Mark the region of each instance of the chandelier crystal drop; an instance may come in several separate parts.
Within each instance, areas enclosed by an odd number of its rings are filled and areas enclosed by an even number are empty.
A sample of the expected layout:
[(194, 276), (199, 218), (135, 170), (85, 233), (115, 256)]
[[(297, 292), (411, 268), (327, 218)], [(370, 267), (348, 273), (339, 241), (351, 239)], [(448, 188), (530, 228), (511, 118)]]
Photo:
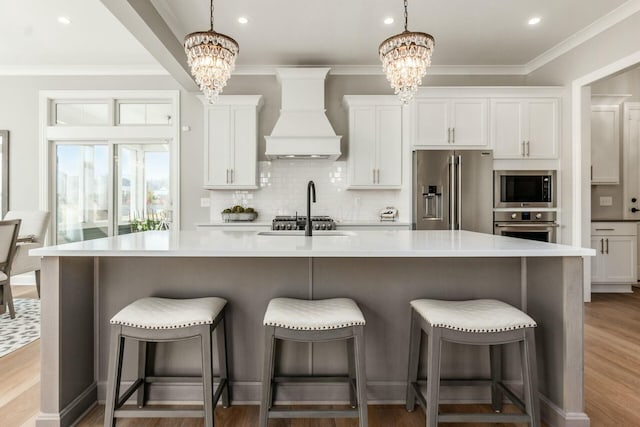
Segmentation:
[(211, 26), (209, 31), (202, 31), (189, 34), (185, 37), (184, 46), (188, 64), (195, 81), (209, 102), (213, 103), (227, 83), (235, 66), (235, 61), (239, 51), (239, 45), (234, 39), (228, 36), (214, 31), (214, 11), (213, 0), (210, 1), (210, 18)]
[(391, 86), (402, 102), (406, 104), (411, 100), (431, 64), (431, 58), (435, 43), (433, 37), (425, 32), (408, 32), (408, 2), (404, 0), (405, 20), (404, 31), (385, 40), (380, 44), (379, 55), (384, 71)]

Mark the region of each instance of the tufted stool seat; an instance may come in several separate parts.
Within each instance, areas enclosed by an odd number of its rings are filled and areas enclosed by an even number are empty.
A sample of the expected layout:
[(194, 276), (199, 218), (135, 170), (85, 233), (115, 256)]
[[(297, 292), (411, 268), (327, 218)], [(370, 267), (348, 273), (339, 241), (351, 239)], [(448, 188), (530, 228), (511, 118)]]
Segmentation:
[(489, 299), (458, 301), (449, 301), (425, 299), (411, 301), (410, 305), (417, 313), (434, 327), (450, 329), (464, 332), (481, 333), (501, 332), (519, 329), (536, 327), (536, 322), (526, 314), (512, 306), (501, 301)]
[[(534, 329), (537, 324), (530, 316), (505, 302), (489, 299), (461, 301), (448, 301), (428, 299), (410, 301), (412, 313), (409, 360), (409, 372), (407, 384), (407, 410), (413, 411), (417, 398), (425, 409), (427, 427), (437, 427), (438, 422), (449, 423), (463, 423), (467, 422), (482, 423), (527, 423), (533, 427), (540, 427), (540, 422)], [(489, 347), (491, 366), (491, 379), (458, 380), (442, 380), (440, 376), (441, 345), (443, 341), (471, 345), (485, 345)], [(441, 384), (456, 385), (456, 381), (461, 385), (491, 385), (492, 407), (496, 414), (449, 413), (439, 414), (438, 408), (439, 398), (439, 388)], [(519, 342), (522, 364), (524, 399), (520, 398), (502, 382), (502, 344)], [(426, 399), (423, 395), (418, 382), (418, 372), (422, 334), (423, 330), (428, 337), (427, 386)], [(504, 395), (521, 410), (523, 414), (501, 414)]]
[[(359, 427), (367, 427), (367, 407), (363, 328), (365, 324), (365, 319), (357, 304), (349, 298), (337, 298), (321, 300), (304, 300), (288, 298), (275, 298), (270, 301), (266, 310), (263, 323), (265, 327), (265, 346), (260, 417), (260, 427), (267, 427), (269, 418), (344, 418), (359, 417)], [(286, 377), (275, 375), (275, 365), (276, 343), (279, 339), (301, 342), (321, 342), (341, 340), (347, 341), (348, 374), (343, 376), (321, 377), (306, 376)], [(290, 382), (301, 383), (320, 382), (324, 384), (332, 382), (347, 382), (352, 409), (311, 410), (272, 408), (275, 398), (277, 385)]]
[(288, 298), (276, 298), (269, 302), (264, 319), (264, 325), (297, 330), (323, 330), (344, 328), (365, 324), (364, 316), (354, 301), (347, 298), (338, 298), (322, 300), (304, 300)]
[[(214, 297), (191, 299), (175, 299), (148, 297), (137, 300), (123, 308), (111, 319), (111, 341), (104, 427), (114, 427), (117, 418), (142, 417), (154, 418), (163, 417), (204, 417), (206, 427), (213, 427), (214, 423), (213, 409), (221, 397), (224, 408), (229, 406), (228, 376), (226, 346), (225, 317), (226, 299)], [(149, 342), (164, 342), (177, 341), (196, 338), (200, 340), (202, 356), (202, 377), (163, 377), (154, 375), (147, 356)], [(202, 410), (178, 410), (150, 408), (145, 406), (148, 385), (152, 383), (177, 381), (182, 382), (196, 382), (202, 384), (204, 400)], [(120, 394), (120, 385), (122, 372), (124, 347), (126, 337), (138, 341), (138, 377), (126, 392)], [(213, 390), (212, 357), (212, 334), (215, 330), (217, 335), (218, 359), (220, 370), (218, 386), (214, 395)], [(122, 409), (125, 402), (136, 392), (138, 409)]]

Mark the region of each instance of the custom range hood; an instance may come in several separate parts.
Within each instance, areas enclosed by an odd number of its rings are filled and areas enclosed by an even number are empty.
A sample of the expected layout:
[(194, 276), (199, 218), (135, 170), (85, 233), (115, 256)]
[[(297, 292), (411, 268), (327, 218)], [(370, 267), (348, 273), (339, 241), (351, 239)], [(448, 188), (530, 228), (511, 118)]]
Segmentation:
[(277, 68), (277, 76), (281, 86), (282, 101), (280, 116), (275, 125), (270, 136), (265, 136), (266, 142), (266, 158), (271, 159), (318, 159), (335, 160), (341, 155), (340, 146), (341, 136), (337, 136), (325, 113), (324, 96), (325, 91), (324, 82), (330, 68)]

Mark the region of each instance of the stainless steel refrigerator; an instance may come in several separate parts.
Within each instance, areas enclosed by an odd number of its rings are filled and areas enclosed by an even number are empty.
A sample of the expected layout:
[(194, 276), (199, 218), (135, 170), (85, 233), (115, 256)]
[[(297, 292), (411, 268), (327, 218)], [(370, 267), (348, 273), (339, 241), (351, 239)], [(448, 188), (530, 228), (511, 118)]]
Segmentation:
[(422, 230), (466, 230), (493, 234), (493, 153), (489, 150), (417, 150), (413, 154), (413, 229)]

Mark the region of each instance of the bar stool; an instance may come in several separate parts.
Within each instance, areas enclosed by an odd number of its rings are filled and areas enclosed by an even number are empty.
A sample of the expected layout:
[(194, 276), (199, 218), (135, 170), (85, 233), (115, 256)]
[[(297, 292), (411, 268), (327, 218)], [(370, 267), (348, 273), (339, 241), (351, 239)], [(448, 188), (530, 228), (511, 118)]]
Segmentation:
[[(343, 298), (320, 300), (302, 300), (286, 298), (276, 298), (269, 302), (264, 318), (265, 334), (265, 343), (261, 406), (260, 411), (260, 427), (267, 427), (269, 418), (359, 418), (359, 427), (368, 426), (367, 413), (366, 382), (363, 328), (365, 324), (364, 316), (355, 302), (351, 299)], [(349, 375), (328, 377), (316, 376), (281, 377), (275, 375), (275, 362), (276, 340), (286, 340), (302, 342), (323, 342), (341, 340), (347, 340)], [(293, 383), (333, 382), (348, 382), (352, 409), (337, 410), (272, 409), (276, 384)]]
[[(536, 325), (535, 321), (523, 312), (503, 302), (495, 300), (443, 301), (439, 300), (422, 299), (411, 301), (412, 313), (406, 409), (412, 412), (417, 398), (425, 409), (427, 427), (436, 427), (439, 422), (515, 423), (525, 422), (534, 427), (540, 427), (540, 419), (534, 329)], [(490, 349), (491, 369), (491, 380), (441, 380), (440, 373), (441, 341), (472, 345), (488, 345)], [(439, 384), (456, 385), (456, 381), (461, 385), (491, 385), (493, 414), (452, 413), (438, 414)], [(519, 341), (521, 357), (523, 378), (524, 400), (518, 397), (502, 383), (501, 345)], [(421, 331), (425, 332), (428, 338), (427, 394), (424, 398), (417, 381), (420, 351)], [(501, 414), (503, 395), (507, 396), (524, 414)]]
[[(214, 427), (214, 408), (220, 398), (224, 407), (229, 407), (229, 396), (225, 323), (225, 309), (227, 301), (216, 297), (192, 299), (171, 299), (150, 297), (140, 299), (125, 307), (111, 319), (111, 341), (104, 427), (115, 427), (117, 418), (169, 418), (204, 417), (206, 427)], [(201, 342), (202, 366), (202, 377), (162, 377), (149, 375), (151, 369), (147, 369), (147, 351), (149, 342), (167, 342), (184, 340), (198, 338)], [(167, 409), (145, 408), (147, 384), (159, 382), (187, 382), (203, 384), (203, 409), (197, 410)], [(125, 337), (138, 341), (138, 379), (120, 396), (120, 387)], [(219, 385), (213, 394), (212, 358), (212, 333), (215, 329), (217, 335), (218, 357), (220, 369)], [(121, 409), (124, 404), (137, 390), (137, 409)]]

